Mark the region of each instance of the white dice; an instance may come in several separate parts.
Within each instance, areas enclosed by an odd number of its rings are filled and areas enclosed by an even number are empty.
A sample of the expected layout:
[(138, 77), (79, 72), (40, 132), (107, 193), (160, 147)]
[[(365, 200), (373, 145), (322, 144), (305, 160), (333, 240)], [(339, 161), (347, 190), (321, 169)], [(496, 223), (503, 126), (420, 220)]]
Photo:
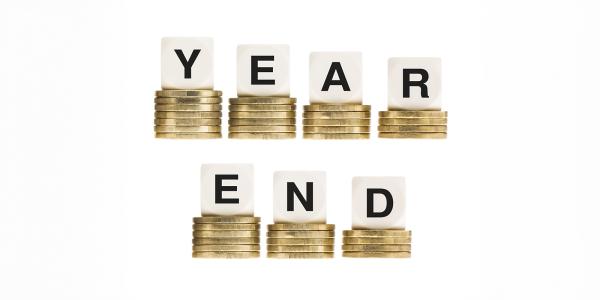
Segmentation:
[(393, 110), (441, 110), (442, 101), (441, 96), (441, 58), (390, 58), (388, 62), (388, 109)]
[(289, 57), (290, 53), (288, 45), (239, 45), (237, 49), (237, 92), (238, 96), (276, 96), (289, 97), (290, 93), (290, 68)]
[(192, 37), (164, 37), (162, 41), (161, 66), (161, 84), (163, 89), (213, 89), (213, 62), (214, 58), (213, 51), (213, 42), (212, 38)]
[(201, 212), (202, 216), (220, 215), (231, 215), (254, 216), (254, 179), (253, 166), (249, 164), (203, 164), (201, 168)]
[(352, 183), (352, 229), (405, 229), (405, 181), (404, 177), (354, 177)]
[(362, 56), (360, 52), (314, 52), (310, 54), (309, 79), (309, 83), (310, 103), (362, 103)]
[(319, 171), (279, 171), (274, 173), (273, 182), (273, 217), (275, 223), (326, 223), (326, 176), (325, 172)]

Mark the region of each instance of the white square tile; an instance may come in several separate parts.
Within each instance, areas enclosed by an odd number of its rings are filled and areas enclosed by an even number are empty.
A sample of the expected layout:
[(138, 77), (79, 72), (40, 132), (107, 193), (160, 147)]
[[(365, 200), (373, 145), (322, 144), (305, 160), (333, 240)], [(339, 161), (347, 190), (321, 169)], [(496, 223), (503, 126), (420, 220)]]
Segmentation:
[(352, 194), (352, 229), (405, 229), (405, 207), (406, 203), (405, 192), (405, 181), (404, 177), (354, 177), (352, 184), (353, 189)]
[(250, 216), (254, 215), (254, 177), (253, 166), (250, 164), (203, 164), (201, 167), (201, 213), (203, 216), (218, 215), (245, 215)]
[(274, 173), (273, 182), (273, 217), (275, 223), (326, 223), (326, 176), (325, 172), (319, 171), (279, 171)]
[(309, 81), (310, 103), (362, 103), (362, 54), (359, 52), (314, 52), (310, 54)]
[(213, 89), (213, 59), (213, 42), (212, 38), (198, 37), (166, 37), (162, 39), (161, 66), (161, 84), (163, 89)]
[(290, 68), (289, 59), (290, 51), (288, 45), (276, 45), (239, 45), (237, 49), (237, 92), (238, 96), (276, 96), (289, 97), (290, 93)]
[(441, 94), (441, 58), (390, 58), (388, 62), (388, 108), (392, 110), (441, 110), (442, 103)]

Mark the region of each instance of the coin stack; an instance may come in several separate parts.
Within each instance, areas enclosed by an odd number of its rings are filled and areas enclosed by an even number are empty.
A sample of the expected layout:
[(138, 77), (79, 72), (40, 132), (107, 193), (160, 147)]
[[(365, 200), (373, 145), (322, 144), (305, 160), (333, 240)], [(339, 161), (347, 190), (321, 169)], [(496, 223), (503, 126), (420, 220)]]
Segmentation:
[(192, 256), (195, 258), (255, 258), (260, 256), (260, 218), (248, 216), (207, 216), (193, 218), (193, 249)]
[(296, 99), (284, 97), (239, 97), (230, 99), (229, 112), (229, 138), (240, 139), (290, 139), (296, 137)]
[(379, 124), (378, 129), (380, 138), (410, 138), (433, 139), (443, 139), (447, 137), (447, 111), (379, 111)]
[(342, 247), (343, 253), (343, 257), (374, 258), (409, 258), (411, 255), (411, 231), (390, 229), (384, 230), (343, 230), (343, 243)]
[(189, 139), (202, 139), (221, 138), (221, 112), (222, 108), (221, 103), (221, 98), (222, 92), (213, 90), (164, 90), (156, 91), (155, 106), (155, 138), (162, 138)]
[(289, 259), (312, 258), (334, 258), (334, 234), (335, 225), (331, 224), (286, 223), (277, 223), (268, 225), (267, 240), (267, 257), (272, 258), (285, 258)]
[(370, 117), (371, 109), (370, 105), (354, 104), (312, 104), (304, 106), (303, 121), (303, 137), (306, 139), (368, 139), (370, 130)]

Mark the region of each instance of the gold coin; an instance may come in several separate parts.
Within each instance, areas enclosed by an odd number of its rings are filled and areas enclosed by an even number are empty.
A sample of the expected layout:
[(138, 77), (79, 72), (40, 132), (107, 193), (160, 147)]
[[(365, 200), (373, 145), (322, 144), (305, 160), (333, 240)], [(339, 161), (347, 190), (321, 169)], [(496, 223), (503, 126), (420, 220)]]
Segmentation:
[(236, 104), (232, 105), (229, 105), (229, 111), (292, 111), (296, 109), (296, 105), (277, 105), (257, 104)]
[(250, 132), (229, 132), (228, 137), (231, 139), (292, 139), (296, 137), (295, 132), (254, 132), (256, 133)]
[(346, 251), (357, 252), (394, 252), (407, 251), (411, 251), (411, 244), (402, 244), (398, 245), (388, 244), (387, 245), (383, 244), (346, 244), (342, 246), (342, 250)]
[(159, 132), (155, 133), (155, 138), (183, 139), (212, 139), (221, 138), (222, 136), (220, 132), (219, 133), (215, 132), (205, 132), (193, 133), (189, 132), (181, 133), (160, 133)]
[(367, 111), (363, 112), (356, 112), (350, 111), (346, 112), (336, 111), (324, 111), (320, 112), (303, 112), (303, 118), (310, 119), (347, 119), (351, 118), (358, 119), (366, 119), (370, 118), (370, 112)]
[(189, 104), (193, 105), (206, 104), (220, 104), (223, 100), (219, 97), (156, 97), (154, 102), (157, 104)]
[(155, 126), (154, 128), (155, 132), (162, 133), (177, 133), (188, 132), (192, 133), (205, 132), (221, 132), (221, 126)]
[(384, 118), (447, 118), (447, 111), (379, 111), (379, 117)]
[(246, 216), (204, 216), (202, 217), (194, 217), (192, 221), (196, 224), (215, 223), (233, 223), (240, 224), (238, 223), (249, 224), (255, 224), (260, 223), (260, 217)]
[(229, 231), (234, 230), (260, 230), (260, 224), (250, 224), (230, 223), (200, 223), (196, 224), (193, 224), (193, 230), (212, 230), (214, 231), (225, 230)]
[(366, 258), (410, 258), (411, 256), (411, 252), (349, 252), (345, 251), (342, 255), (344, 257)]
[(289, 253), (277, 252), (267, 252), (267, 257), (270, 258), (293, 259), (314, 259), (329, 258), (333, 258), (335, 253), (331, 252), (293, 252)]
[(218, 245), (235, 245), (256, 244), (260, 244), (260, 237), (232, 237), (228, 238), (224, 238), (194, 238), (192, 241), (193, 245), (207, 245), (211, 244)]
[(199, 238), (209, 238), (242, 237), (259, 237), (261, 233), (257, 230), (248, 231), (236, 230), (231, 231), (223, 230), (214, 230), (216, 231), (208, 230), (193, 230), (193, 236)]
[(229, 126), (228, 132), (232, 132), (295, 132), (296, 128), (295, 126)]
[(370, 126), (370, 119), (303, 119), (303, 125), (306, 126)]
[(267, 237), (280, 238), (325, 238), (334, 237), (334, 231), (324, 231), (326, 230), (316, 231), (303, 230), (297, 231), (286, 231), (281, 230), (281, 231), (267, 231)]
[(447, 132), (447, 125), (381, 125), (377, 128), (379, 132), (419, 132), (417, 133), (426, 132)]
[(261, 118), (257, 119), (249, 118), (242, 119), (229, 119), (228, 124), (232, 126), (290, 126), (296, 124), (296, 118), (273, 118), (275, 119), (267, 118)]
[(295, 118), (295, 111), (234, 111), (229, 113), (229, 118), (250, 118), (254, 119), (259, 118), (276, 118), (274, 119), (283, 118)]
[(407, 244), (411, 243), (411, 237), (343, 237), (343, 243), (346, 244)]
[(353, 139), (369, 139), (369, 133), (304, 133), (303, 136), (304, 139), (311, 139), (330, 140)]
[(272, 252), (329, 252), (334, 252), (334, 245), (267, 245), (267, 251)]
[(194, 111), (187, 111), (185, 112), (179, 111), (177, 112), (155, 112), (155, 118), (170, 118), (174, 119), (187, 118), (219, 118), (222, 116), (221, 112), (216, 112)]
[(230, 104), (252, 104), (279, 105), (291, 105), (296, 103), (296, 98), (276, 97), (239, 97), (237, 98), (230, 98)]
[(369, 126), (304, 126), (302, 130), (306, 133), (370, 133)]
[(221, 91), (209, 90), (200, 90), (202, 89), (194, 90), (174, 90), (162, 89), (164, 90), (156, 91), (156, 97), (219, 97), (223, 94)]
[(260, 257), (260, 252), (256, 251), (251, 251), (243, 252), (239, 251), (229, 252), (221, 252), (213, 251), (215, 252), (210, 252), (206, 251), (208, 252), (193, 252), (192, 256), (195, 258), (226, 258), (230, 259), (251, 258), (256, 258)]
[(222, 108), (220, 104), (155, 104), (155, 110), (158, 111), (221, 111)]
[(350, 237), (411, 237), (411, 231), (394, 229), (387, 229), (383, 230), (343, 230), (343, 236)]
[(379, 124), (382, 125), (447, 125), (447, 118), (379, 118)]
[(371, 111), (371, 105), (351, 104), (312, 104), (310, 105), (304, 105), (304, 111), (316, 111), (314, 112), (323, 111), (352, 111), (356, 112), (365, 111)]
[(193, 247), (193, 251), (196, 252), (217, 251), (220, 252), (224, 251), (231, 252), (236, 252), (240, 251), (244, 252), (251, 251), (259, 251), (260, 249), (260, 245), (255, 245), (249, 244), (247, 245), (194, 245)]
[(334, 245), (334, 238), (267, 238), (267, 244), (276, 245)]
[(381, 132), (378, 134), (379, 138), (401, 138), (424, 139), (443, 139), (447, 138), (447, 133), (443, 132), (429, 133), (407, 132)]
[(216, 118), (214, 119), (203, 119), (197, 118), (195, 119), (155, 119), (154, 122), (155, 125), (164, 126), (221, 126), (221, 119)]
[(318, 231), (316, 230), (323, 231), (327, 231), (336, 229), (334, 224), (323, 224), (301, 223), (277, 223), (275, 224), (268, 224), (268, 231), (296, 231), (303, 230)]

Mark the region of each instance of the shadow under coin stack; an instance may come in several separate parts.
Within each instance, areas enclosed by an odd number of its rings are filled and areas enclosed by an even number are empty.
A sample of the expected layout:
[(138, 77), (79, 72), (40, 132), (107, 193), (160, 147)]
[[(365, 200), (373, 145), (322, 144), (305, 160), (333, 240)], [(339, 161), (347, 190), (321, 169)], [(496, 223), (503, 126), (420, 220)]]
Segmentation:
[(334, 258), (334, 247), (335, 225), (331, 224), (286, 223), (278, 223), (268, 225), (267, 240), (267, 258), (301, 259)]
[(410, 138), (433, 139), (445, 139), (447, 136), (447, 111), (399, 111), (379, 111), (379, 124), (378, 129), (380, 138)]
[(390, 229), (386, 230), (343, 230), (343, 243), (342, 247), (343, 253), (343, 257), (372, 258), (409, 258), (411, 255), (411, 231), (401, 230)]
[(235, 139), (292, 139), (296, 137), (296, 99), (285, 97), (264, 97), (247, 97), (231, 98), (229, 108), (229, 132), (228, 137)]
[(156, 92), (155, 105), (155, 138), (162, 138), (187, 139), (203, 139), (222, 138), (221, 127), (222, 106), (221, 91), (209, 90), (166, 90), (164, 89)]
[(193, 249), (192, 256), (195, 258), (256, 258), (260, 256), (260, 217), (240, 216), (207, 216), (193, 218)]
[(370, 119), (371, 109), (370, 105), (354, 104), (312, 104), (304, 106), (303, 121), (303, 137), (306, 139), (368, 139), (370, 131)]

